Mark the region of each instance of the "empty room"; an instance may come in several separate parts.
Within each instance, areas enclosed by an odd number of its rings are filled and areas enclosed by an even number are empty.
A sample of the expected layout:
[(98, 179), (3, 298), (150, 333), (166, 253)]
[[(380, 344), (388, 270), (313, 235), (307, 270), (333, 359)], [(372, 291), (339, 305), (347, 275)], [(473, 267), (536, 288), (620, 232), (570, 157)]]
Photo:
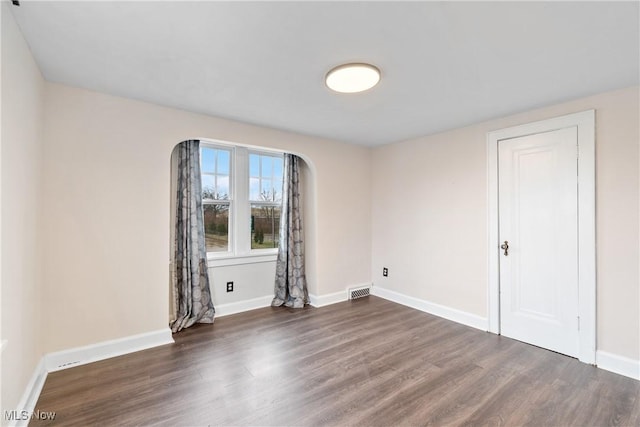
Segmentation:
[(0, 0), (1, 25), (0, 256), (0, 425), (12, 426), (162, 425), (167, 426), (425, 426), (491, 425), (572, 426), (640, 426), (640, 2), (230, 1), (72, 1)]

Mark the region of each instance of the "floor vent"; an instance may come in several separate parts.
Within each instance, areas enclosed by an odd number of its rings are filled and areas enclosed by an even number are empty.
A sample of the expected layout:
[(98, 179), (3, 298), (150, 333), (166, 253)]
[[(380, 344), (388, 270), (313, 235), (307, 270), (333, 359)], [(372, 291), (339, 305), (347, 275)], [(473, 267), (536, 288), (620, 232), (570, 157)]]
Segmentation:
[(370, 287), (368, 286), (363, 286), (365, 287), (351, 288), (349, 291), (349, 299), (356, 299), (369, 296), (370, 294)]

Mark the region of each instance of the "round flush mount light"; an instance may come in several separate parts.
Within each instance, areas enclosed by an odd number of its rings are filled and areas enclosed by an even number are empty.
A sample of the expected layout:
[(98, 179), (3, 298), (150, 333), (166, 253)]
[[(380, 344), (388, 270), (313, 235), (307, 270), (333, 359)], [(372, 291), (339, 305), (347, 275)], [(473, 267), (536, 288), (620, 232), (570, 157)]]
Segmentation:
[(365, 91), (375, 86), (380, 80), (380, 70), (376, 67), (372, 65), (363, 63), (351, 63), (338, 66), (330, 70), (326, 76), (326, 85), (334, 91), (342, 93), (355, 93)]

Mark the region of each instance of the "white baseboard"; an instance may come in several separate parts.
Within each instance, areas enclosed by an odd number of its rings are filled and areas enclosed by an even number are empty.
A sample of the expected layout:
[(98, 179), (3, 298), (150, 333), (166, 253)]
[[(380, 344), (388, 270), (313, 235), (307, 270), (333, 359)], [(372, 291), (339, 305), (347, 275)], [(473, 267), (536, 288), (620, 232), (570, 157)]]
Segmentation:
[[(216, 317), (222, 317), (247, 311), (270, 306), (274, 296), (271, 295), (261, 297), (237, 302), (218, 305), (215, 305), (216, 313)], [(317, 308), (340, 302), (346, 301), (348, 298), (348, 291), (341, 291), (323, 295), (317, 295), (309, 294), (310, 305)]]
[[(241, 301), (234, 303), (229, 303), (215, 306), (216, 310), (216, 317), (221, 317), (251, 310), (270, 306), (273, 299), (273, 295), (267, 295), (269, 296), (260, 297), (249, 300)], [(346, 301), (348, 298), (347, 290), (318, 296), (309, 293), (310, 305), (317, 308), (340, 302)]]
[(347, 291), (340, 291), (334, 293), (322, 295), (315, 295), (311, 294), (309, 295), (310, 301), (310, 305), (317, 308), (345, 301), (348, 299)]
[[(273, 294), (261, 297), (237, 302), (218, 305), (215, 305), (216, 313), (216, 317), (222, 317), (247, 311), (270, 306), (273, 299)], [(348, 291), (341, 291), (339, 292), (317, 296), (309, 293), (310, 305), (317, 308), (348, 300)]]
[(323, 295), (315, 295), (311, 294), (309, 295), (310, 301), (310, 305), (317, 308), (349, 300), (349, 295), (350, 289), (360, 288), (365, 287), (372, 287), (372, 283), (361, 283), (349, 287), (342, 291), (332, 293)]
[(265, 296), (237, 302), (218, 305), (215, 305), (216, 317), (222, 317), (255, 309), (262, 308), (270, 306), (274, 296), (272, 295)]
[[(18, 404), (15, 412), (19, 418), (25, 414), (29, 415), (33, 413), (48, 374), (45, 363), (45, 357), (42, 357), (37, 365), (27, 386)], [(19, 419), (10, 421), (9, 426), (13, 427), (28, 425), (29, 418), (25, 416), (26, 420)], [(4, 413), (1, 415), (4, 417)]]
[(602, 369), (628, 377), (636, 380), (640, 380), (640, 360), (636, 360), (622, 356), (606, 352), (601, 350), (596, 350), (596, 363), (597, 367)]
[(487, 319), (483, 317), (459, 310), (406, 295), (380, 287), (376, 285), (371, 288), (371, 294), (377, 296), (421, 311), (431, 314), (468, 326), (485, 331), (487, 331)]
[(150, 332), (84, 346), (47, 354), (45, 357), (45, 367), (48, 372), (52, 372), (93, 362), (139, 351), (162, 345), (174, 343), (170, 329), (166, 328), (161, 330)]

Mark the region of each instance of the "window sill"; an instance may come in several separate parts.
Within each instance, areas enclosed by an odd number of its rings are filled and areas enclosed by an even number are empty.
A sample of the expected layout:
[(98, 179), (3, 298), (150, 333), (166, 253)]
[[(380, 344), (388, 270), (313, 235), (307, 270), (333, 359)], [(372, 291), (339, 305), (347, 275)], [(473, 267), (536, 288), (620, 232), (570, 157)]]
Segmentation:
[(214, 267), (221, 267), (228, 266), (249, 264), (269, 262), (275, 262), (277, 259), (277, 253), (270, 253), (266, 254), (262, 253), (256, 254), (227, 256), (223, 257), (209, 256), (207, 259), (209, 268)]

